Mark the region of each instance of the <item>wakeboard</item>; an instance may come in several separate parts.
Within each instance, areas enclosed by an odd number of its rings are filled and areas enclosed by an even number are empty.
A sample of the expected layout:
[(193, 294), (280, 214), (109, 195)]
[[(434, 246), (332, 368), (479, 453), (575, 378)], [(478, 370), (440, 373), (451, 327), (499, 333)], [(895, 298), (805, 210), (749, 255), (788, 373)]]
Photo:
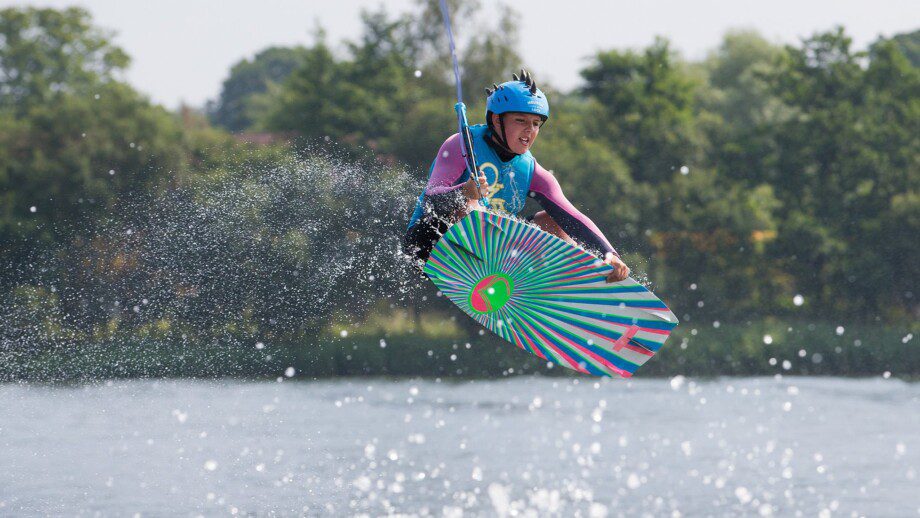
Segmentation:
[(481, 325), (505, 340), (547, 361), (591, 375), (630, 377), (659, 351), (679, 321), (663, 302), (644, 286), (631, 278), (608, 284), (605, 279), (612, 269), (589, 252), (525, 222), (484, 210), (475, 210), (452, 226), (437, 243), (424, 267), (424, 271), (444, 295)]

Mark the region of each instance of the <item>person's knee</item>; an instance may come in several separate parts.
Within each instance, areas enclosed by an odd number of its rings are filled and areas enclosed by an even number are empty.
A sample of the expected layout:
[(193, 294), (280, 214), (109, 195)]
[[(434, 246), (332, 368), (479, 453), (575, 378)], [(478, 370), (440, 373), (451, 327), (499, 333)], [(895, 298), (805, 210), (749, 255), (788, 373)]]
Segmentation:
[(541, 211), (534, 214), (532, 221), (536, 225), (543, 230), (558, 235), (562, 230), (549, 214), (545, 211)]
[(533, 215), (530, 219), (533, 223), (543, 228), (547, 223), (555, 223), (552, 219), (547, 213), (546, 211), (539, 211)]

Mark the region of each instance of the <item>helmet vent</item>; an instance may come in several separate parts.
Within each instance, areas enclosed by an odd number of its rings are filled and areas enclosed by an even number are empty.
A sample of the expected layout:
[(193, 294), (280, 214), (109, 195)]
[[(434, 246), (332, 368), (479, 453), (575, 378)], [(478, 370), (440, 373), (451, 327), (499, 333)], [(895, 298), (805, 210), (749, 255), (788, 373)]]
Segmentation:
[(528, 71), (521, 67), (520, 74), (512, 74), (513, 80), (523, 82), (528, 88), (532, 96), (537, 94), (537, 86), (534, 80)]
[[(512, 73), (513, 80), (523, 82), (529, 91), (531, 95), (537, 95), (538, 86), (528, 71), (522, 68), (520, 74)], [(490, 87), (485, 88), (486, 96), (492, 96), (496, 91), (503, 90), (504, 86), (493, 83)], [(504, 100), (508, 100), (506, 96)]]

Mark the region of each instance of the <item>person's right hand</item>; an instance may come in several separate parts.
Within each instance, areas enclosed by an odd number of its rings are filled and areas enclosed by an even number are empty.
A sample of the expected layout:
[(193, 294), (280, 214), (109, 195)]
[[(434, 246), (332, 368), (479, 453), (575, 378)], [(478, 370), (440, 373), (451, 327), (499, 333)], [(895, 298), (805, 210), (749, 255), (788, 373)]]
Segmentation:
[(630, 268), (615, 254), (609, 251), (605, 256), (604, 262), (614, 269), (607, 275), (606, 280), (607, 283), (618, 282), (625, 280), (628, 276), (630, 272)]
[(489, 191), (489, 186), (485, 175), (481, 171), (478, 178), (479, 182), (479, 189), (478, 189), (475, 181), (472, 177), (462, 186), (462, 191), (468, 201), (477, 201), (481, 198), (487, 196)]

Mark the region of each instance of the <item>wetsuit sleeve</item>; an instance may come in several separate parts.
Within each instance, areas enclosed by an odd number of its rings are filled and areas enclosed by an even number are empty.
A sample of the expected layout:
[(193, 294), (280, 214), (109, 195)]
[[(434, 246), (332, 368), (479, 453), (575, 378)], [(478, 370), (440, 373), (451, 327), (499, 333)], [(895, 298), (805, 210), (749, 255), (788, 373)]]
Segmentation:
[(440, 148), (434, 162), (424, 193), (424, 210), (429, 219), (433, 217), (449, 223), (453, 223), (454, 215), (465, 206), (466, 201), (460, 189), (469, 176), (466, 170), (466, 162), (462, 153), (461, 141), (458, 134), (454, 134), (445, 141)]
[(431, 196), (457, 190), (461, 187), (466, 175), (466, 162), (463, 156), (461, 142), (459, 134), (454, 134), (443, 143), (438, 152), (425, 191), (425, 196)]
[(466, 198), (460, 191), (462, 184), (467, 181), (466, 162), (463, 156), (459, 135), (455, 134), (447, 139), (442, 145), (434, 162), (430, 176), (424, 192), (422, 217), (408, 230), (404, 240), (404, 249), (407, 254), (423, 261), (427, 260), (433, 247), (454, 221), (457, 215), (466, 205)]
[(601, 251), (605, 254), (609, 252), (619, 255), (593, 221), (574, 207), (564, 195), (560, 186), (553, 174), (535, 162), (535, 167), (529, 193), (567, 234), (579, 242)]

